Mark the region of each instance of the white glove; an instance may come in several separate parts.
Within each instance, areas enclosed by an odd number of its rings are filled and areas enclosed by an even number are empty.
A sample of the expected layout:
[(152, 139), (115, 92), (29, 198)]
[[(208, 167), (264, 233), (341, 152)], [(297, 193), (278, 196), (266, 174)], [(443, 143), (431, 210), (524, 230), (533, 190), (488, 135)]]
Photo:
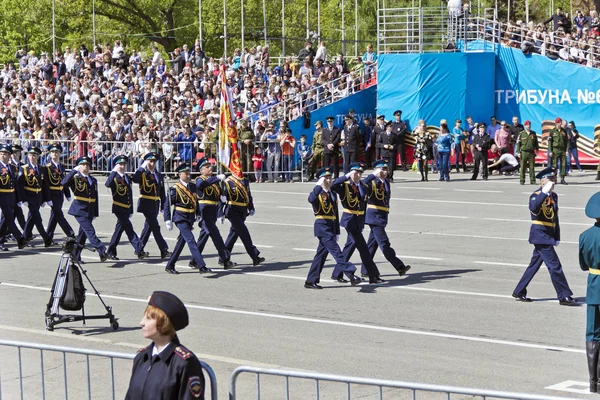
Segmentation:
[(318, 186), (322, 186), (322, 185), (324, 181), (324, 177), (320, 177), (322, 178), (319, 178), (315, 185)]
[(173, 225), (172, 221), (166, 221), (166, 226), (168, 231), (172, 231), (173, 229)]
[(196, 215), (195, 220), (197, 222), (201, 219), (201, 215)]
[(81, 170), (82, 166), (83, 165), (79, 165), (75, 167), (74, 170), (78, 171), (79, 172)]
[(249, 216), (254, 216), (255, 214), (255, 210), (253, 209), (249, 211)]
[(51, 208), (53, 206), (53, 202), (52, 201), (48, 201), (47, 203)]
[(336, 242), (340, 241), (339, 240), (340, 235), (336, 235), (335, 238)]
[(19, 206), (21, 207), (22, 206), (28, 207), (28, 202), (19, 202), (18, 205)]
[(118, 164), (114, 166), (112, 170), (113, 172), (117, 172), (119, 170), (119, 166)]
[(222, 217), (219, 217), (219, 222), (222, 224), (224, 224), (225, 217), (224, 216), (220, 216)]
[(71, 197), (66, 197), (67, 202), (71, 203), (69, 202), (71, 202)]
[(220, 181), (224, 181), (226, 178), (227, 177), (223, 174), (218, 174), (217, 177)]
[(140, 168), (145, 169), (147, 167), (148, 163), (148, 161), (146, 160), (141, 164)]
[(354, 172), (355, 171), (351, 171), (347, 173), (346, 172), (345, 177), (352, 179)]
[(552, 182), (547, 182), (542, 189), (542, 192), (546, 194), (547, 194), (552, 190), (554, 183)]
[(379, 176), (382, 170), (380, 169), (382, 168), (377, 168), (373, 171), (373, 175), (378, 176)]
[(41, 208), (45, 208), (47, 204), (48, 203), (44, 202), (41, 204)]
[(559, 246), (560, 242), (561, 241), (555, 241), (555, 246)]
[(17, 205), (19, 207), (21, 207), (23, 204), (23, 202), (18, 202)]
[(227, 203), (227, 196), (223, 195), (220, 196), (220, 201), (223, 203)]

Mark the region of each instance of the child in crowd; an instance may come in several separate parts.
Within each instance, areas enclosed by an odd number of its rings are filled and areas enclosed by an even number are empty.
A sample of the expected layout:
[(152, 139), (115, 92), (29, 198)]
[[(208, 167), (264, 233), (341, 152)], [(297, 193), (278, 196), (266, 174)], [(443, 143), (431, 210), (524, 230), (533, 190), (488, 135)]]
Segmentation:
[(255, 153), (252, 158), (254, 170), (255, 172), (255, 177), (256, 183), (260, 183), (263, 181), (262, 176), (262, 171), (264, 159), (264, 157), (262, 154), (262, 150), (260, 147), (256, 147), (255, 152)]
[(300, 141), (297, 146), (297, 152), (299, 156), (299, 163), (302, 173), (302, 182), (308, 181), (307, 169), (311, 155), (312, 155), (311, 146), (306, 144), (306, 135), (302, 134), (300, 137)]

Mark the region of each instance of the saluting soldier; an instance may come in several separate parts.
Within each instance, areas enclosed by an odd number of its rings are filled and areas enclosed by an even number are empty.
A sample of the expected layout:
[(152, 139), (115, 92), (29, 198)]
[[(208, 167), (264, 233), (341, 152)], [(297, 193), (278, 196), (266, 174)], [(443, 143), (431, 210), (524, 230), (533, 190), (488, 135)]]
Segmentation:
[(310, 164), (310, 173), (309, 180), (313, 180), (319, 164), (323, 162), (324, 147), (322, 139), (322, 122), (318, 120), (315, 124), (315, 131), (313, 136), (312, 147), (312, 156)]
[(392, 124), (392, 132), (396, 137), (396, 141), (397, 145), (395, 153), (391, 159), (390, 168), (392, 171), (395, 170), (396, 164), (396, 155), (399, 154), (400, 155), (401, 167), (403, 171), (407, 171), (406, 160), (405, 148), (405, 144), (407, 129), (406, 123), (401, 120), (402, 110), (396, 110), (393, 115), (395, 116), (395, 120)]
[[(224, 269), (233, 268), (236, 264), (230, 261), (231, 253), (227, 248), (217, 226), (218, 212), (222, 194), (221, 186), (221, 182), (225, 180), (225, 175), (221, 174), (213, 176), (213, 166), (206, 157), (202, 157), (197, 163), (200, 175), (196, 182), (196, 186), (200, 211), (201, 220), (199, 225), (201, 229), (197, 242), (198, 250), (202, 253), (207, 242), (210, 237), (219, 255), (219, 259), (223, 261)], [(197, 266), (194, 260), (190, 260), (190, 266), (196, 268)]]
[(76, 259), (80, 261), (80, 255), (87, 239), (97, 251), (102, 262), (107, 261), (106, 247), (97, 236), (92, 221), (99, 216), (98, 191), (97, 180), (89, 174), (89, 170), (91, 163), (91, 158), (84, 156), (78, 159), (76, 163), (77, 165), (63, 180), (61, 184), (68, 187), (73, 193), (73, 200), (69, 209), (68, 214), (74, 216), (79, 224), (79, 229), (77, 240), (80, 246), (74, 253)]
[[(23, 149), (20, 145), (11, 145), (12, 154), (10, 159), (10, 163), (13, 168), (13, 171), (16, 177), (17, 176), (23, 164), (21, 160), (21, 153)], [(24, 231), (26, 222), (22, 208), (20, 205), (15, 204), (14, 216), (20, 227)], [(18, 198), (18, 190), (17, 192), (17, 200)]]
[(337, 237), (340, 233), (339, 214), (336, 193), (331, 189), (332, 181), (332, 167), (325, 167), (318, 171), (317, 176), (318, 180), (313, 190), (308, 197), (308, 202), (312, 204), (313, 211), (315, 216), (314, 229), (314, 236), (318, 238), (319, 243), (305, 282), (304, 287), (308, 289), (322, 289), (320, 282), (320, 276), (328, 255), (331, 254), (337, 264), (336, 268), (343, 273), (348, 277), (352, 286), (355, 286), (361, 283), (361, 279), (355, 275), (356, 267), (350, 262), (345, 260), (337, 242)]
[[(265, 258), (260, 256), (260, 252), (253, 243), (248, 229), (245, 223), (247, 216), (255, 216), (255, 209), (251, 193), (248, 179), (237, 177), (234, 173), (224, 180), (225, 189), (223, 193), (225, 197), (221, 200), (226, 200), (224, 215), (230, 222), (231, 226), (225, 245), (231, 254), (235, 243), (239, 237), (243, 244), (247, 253), (251, 258), (254, 266), (258, 265), (265, 261)], [(220, 259), (218, 263), (222, 264), (225, 260)]]
[(56, 226), (59, 225), (67, 237), (75, 238), (75, 232), (66, 219), (62, 209), (65, 197), (69, 203), (71, 200), (71, 192), (69, 188), (60, 184), (66, 175), (65, 168), (60, 162), (60, 155), (62, 152), (62, 146), (59, 144), (51, 144), (48, 149), (50, 156), (50, 161), (41, 169), (42, 175), (42, 183), (45, 187), (44, 192), (49, 196), (46, 202), (51, 205), (51, 209), (50, 216), (47, 228), (47, 233), (50, 240), (54, 245), (53, 239)]
[(570, 289), (554, 246), (558, 246), (560, 242), (560, 228), (558, 216), (558, 196), (554, 191), (554, 185), (556, 180), (554, 167), (547, 167), (536, 175), (536, 178), (541, 179), (541, 187), (532, 194), (529, 199), (529, 207), (532, 223), (529, 236), (529, 242), (535, 246), (530, 263), (512, 294), (518, 301), (527, 302), (533, 301), (527, 295), (527, 287), (543, 263), (548, 267), (551, 279), (559, 300), (559, 305), (572, 306), (578, 306), (577, 302), (571, 297), (573, 293)]
[[(377, 147), (380, 151), (380, 155), (382, 159), (391, 160), (395, 156), (396, 152), (397, 140), (396, 136), (393, 132), (393, 127), (392, 122), (388, 122), (383, 133), (378, 135), (377, 140)], [(393, 183), (393, 176), (394, 170), (390, 168), (386, 179), (388, 179)]]
[(40, 169), (38, 162), (41, 151), (38, 147), (32, 147), (28, 152), (28, 162), (20, 168), (17, 180), (17, 187), (19, 202), (18, 206), (25, 205), (30, 209), (23, 234), (26, 240), (31, 240), (34, 225), (44, 241), (44, 247), (50, 247), (52, 243), (44, 227), (40, 211), (40, 207), (44, 207), (48, 204), (43, 200), (48, 198), (47, 194), (43, 193), (42, 178)]
[[(165, 271), (171, 274), (180, 274), (175, 268), (175, 264), (178, 259), (185, 244), (187, 244), (192, 256), (198, 267), (201, 274), (213, 272), (207, 268), (203, 258), (198, 248), (192, 232), (195, 221), (200, 218), (200, 214), (197, 202), (196, 187), (190, 180), (191, 169), (189, 163), (182, 163), (177, 167), (176, 171), (179, 175), (179, 181), (172, 186), (169, 191), (168, 203), (164, 209), (164, 218), (169, 232), (173, 229), (174, 222), (180, 232), (172, 254), (166, 265)], [(171, 215), (171, 205), (174, 209)]]
[(343, 131), (343, 138), (342, 145), (344, 149), (343, 164), (343, 169), (344, 173), (348, 173), (350, 170), (350, 164), (358, 161), (358, 158), (360, 150), (361, 138), (362, 134), (358, 124), (356, 124), (352, 115), (345, 115), (345, 123)]
[[(376, 169), (363, 181), (367, 189), (366, 193), (367, 203), (365, 222), (370, 228), (370, 232), (367, 244), (372, 259), (374, 258), (377, 248), (380, 248), (384, 256), (392, 265), (401, 277), (412, 267), (410, 265), (406, 265), (397, 256), (395, 251), (391, 246), (389, 238), (386, 232), (386, 227), (388, 223), (391, 192), (390, 181), (388, 178), (388, 165), (386, 160), (378, 160), (372, 166)], [(361, 275), (368, 275), (369, 271), (363, 263), (361, 270)]]
[(588, 271), (586, 299), (587, 309), (586, 340), (586, 350), (590, 381), (590, 393), (597, 393), (598, 382), (600, 366), (598, 362), (600, 350), (600, 267), (600, 224), (600, 192), (597, 192), (589, 199), (585, 209), (586, 216), (596, 220), (595, 224), (582, 233), (579, 238), (579, 260), (580, 268), (584, 271)]
[(529, 168), (530, 184), (536, 184), (535, 173), (535, 159), (539, 146), (537, 135), (535, 131), (531, 130), (531, 123), (528, 119), (524, 124), (524, 130), (520, 132), (517, 142), (516, 151), (520, 156), (520, 184), (524, 186), (525, 180), (525, 171), (527, 167)]
[(117, 247), (119, 243), (123, 232), (125, 232), (130, 242), (134, 249), (135, 255), (140, 259), (147, 257), (148, 253), (144, 251), (143, 244), (134, 230), (133, 226), (130, 219), (133, 213), (133, 206), (132, 183), (131, 177), (127, 175), (126, 169), (129, 159), (126, 155), (119, 155), (114, 158), (115, 165), (104, 185), (111, 190), (113, 199), (112, 212), (117, 218), (117, 222), (110, 242), (108, 246), (107, 253), (110, 259), (115, 260), (119, 260), (117, 256)]
[(552, 161), (552, 166), (557, 169), (557, 164), (560, 160), (560, 170), (561, 184), (567, 184), (565, 180), (566, 172), (566, 156), (569, 142), (567, 132), (562, 126), (562, 118), (556, 118), (555, 123), (555, 127), (550, 132), (548, 140), (548, 154)]
[(322, 131), (322, 141), (324, 149), (324, 157), (323, 166), (326, 167), (333, 163), (333, 174), (335, 180), (338, 177), (339, 171), (339, 146), (341, 139), (341, 132), (339, 128), (334, 125), (335, 118), (331, 116), (326, 117), (327, 125)]
[(140, 239), (142, 243), (142, 248), (145, 248), (151, 232), (160, 251), (161, 259), (169, 258), (171, 254), (168, 250), (168, 245), (161, 232), (160, 225), (157, 217), (166, 204), (165, 193), (164, 179), (162, 175), (156, 168), (156, 161), (158, 157), (155, 152), (150, 152), (144, 156), (144, 161), (134, 174), (132, 180), (139, 185), (140, 195), (137, 206), (137, 212), (143, 214), (145, 220), (143, 229), (140, 235)]
[(19, 249), (25, 248), (26, 243), (21, 233), (16, 225), (14, 215), (14, 209), (17, 201), (16, 194), (16, 174), (10, 164), (10, 156), (12, 152), (10, 146), (5, 144), (0, 144), (0, 208), (2, 215), (0, 218), (0, 239), (3, 241), (0, 244), (0, 251), (6, 251), (9, 249), (4, 246), (4, 238), (9, 231), (17, 241)]

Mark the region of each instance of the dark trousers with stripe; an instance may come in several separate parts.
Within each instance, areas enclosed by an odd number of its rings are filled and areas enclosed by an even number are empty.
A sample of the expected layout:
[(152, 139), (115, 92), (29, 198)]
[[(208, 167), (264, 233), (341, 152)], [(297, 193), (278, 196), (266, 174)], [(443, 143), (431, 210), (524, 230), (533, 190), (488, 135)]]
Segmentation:
[(131, 214), (125, 213), (115, 213), (116, 218), (117, 216), (117, 221), (113, 235), (107, 249), (107, 254), (117, 256), (117, 247), (120, 241), (123, 232), (125, 232), (128, 238), (136, 253), (141, 253), (143, 250), (143, 246), (141, 241), (138, 236), (135, 232), (132, 224), (130, 218)]
[(239, 237), (243, 244), (248, 255), (254, 260), (258, 257), (260, 253), (256, 247), (253, 244), (250, 234), (246, 225), (245, 224), (245, 216), (238, 212), (230, 212), (227, 217), (231, 224), (230, 232), (225, 242), (226, 249), (231, 253), (234, 245), (238, 238)]
[(187, 244), (193, 258), (199, 268), (205, 267), (206, 264), (197, 246), (192, 230), (192, 223), (185, 221), (181, 221), (176, 223), (175, 223), (180, 232), (172, 254), (166, 265), (167, 269), (174, 269), (177, 261), (182, 251), (185, 244)]
[(53, 200), (53, 204), (51, 207), (51, 211), (47, 229), (47, 233), (50, 240), (53, 240), (54, 234), (57, 224), (60, 226), (66, 236), (75, 236), (74, 230), (67, 221), (62, 209), (63, 202), (54, 202)]
[[(363, 236), (362, 231), (355, 228), (346, 228), (347, 234), (347, 240), (342, 251), (342, 257), (348, 262), (357, 248), (361, 259), (362, 265), (364, 265), (370, 278), (374, 278), (379, 277), (380, 273), (369, 251), (368, 245)], [(331, 277), (338, 278), (342, 278), (342, 272), (338, 264), (337, 264)]]
[[(405, 268), (405, 264), (397, 256), (395, 251), (391, 246), (388, 235), (385, 230), (385, 226), (377, 225), (369, 225), (371, 230), (368, 238), (367, 245), (371, 259), (374, 259), (374, 257), (378, 246), (379, 247), (387, 261), (391, 263), (394, 268), (398, 271)], [(364, 263), (361, 269), (361, 274), (368, 274), (368, 270)]]
[(26, 222), (22, 208), (19, 206), (15, 205), (13, 214), (15, 219), (23, 231), (25, 227)]
[(545, 245), (535, 244), (533, 254), (530, 263), (516, 287), (514, 293), (525, 295), (527, 294), (527, 287), (544, 262), (548, 268), (553, 286), (554, 286), (557, 296), (560, 299), (570, 296), (573, 294), (569, 287), (565, 276), (563, 272), (561, 263), (555, 250), (553, 245)]
[(323, 236), (318, 237), (319, 241), (315, 256), (311, 264), (307, 277), (306, 282), (311, 283), (319, 283), (321, 273), (328, 255), (331, 254), (337, 264), (336, 266), (340, 272), (346, 274), (351, 280), (357, 268), (351, 263), (345, 260), (334, 236)]
[(17, 226), (15, 222), (14, 211), (14, 206), (1, 206), (0, 209), (2, 211), (2, 215), (0, 219), (0, 243), (4, 243), (4, 239), (7, 233), (11, 233), (18, 241), (23, 237)]
[(142, 248), (145, 248), (150, 236), (151, 232), (153, 236), (161, 253), (168, 251), (168, 245), (162, 235), (156, 213), (143, 213), (145, 220), (144, 226), (140, 236), (140, 239), (142, 244)]
[(33, 227), (35, 227), (44, 241), (48, 241), (48, 235), (43, 225), (42, 218), (40, 212), (40, 206), (32, 205), (28, 205), (29, 211), (27, 220), (25, 224), (24, 235), (26, 239), (32, 236)]
[(75, 218), (79, 224), (79, 229), (78, 233), (77, 240), (81, 247), (74, 252), (74, 254), (77, 260), (80, 260), (81, 252), (85, 243), (87, 239), (93, 247), (97, 250), (98, 254), (102, 254), (106, 253), (106, 246), (102, 242), (97, 236), (95, 230), (93, 226), (91, 217), (75, 216)]
[(229, 260), (231, 255), (231, 251), (227, 248), (218, 228), (214, 220), (202, 219), (201, 230), (197, 242), (197, 246), (200, 253), (202, 253), (207, 242), (210, 237), (219, 255), (219, 259), (224, 261)]

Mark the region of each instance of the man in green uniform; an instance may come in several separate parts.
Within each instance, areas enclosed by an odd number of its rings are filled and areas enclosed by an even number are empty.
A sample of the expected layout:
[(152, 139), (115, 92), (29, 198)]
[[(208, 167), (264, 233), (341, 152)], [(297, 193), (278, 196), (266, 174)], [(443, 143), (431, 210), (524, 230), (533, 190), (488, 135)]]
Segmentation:
[(314, 180), (314, 176), (318, 166), (323, 160), (324, 148), (322, 140), (322, 122), (318, 120), (315, 124), (316, 129), (313, 138), (312, 147), (312, 151), (313, 155), (310, 164), (310, 175), (309, 180)]
[(588, 272), (586, 300), (587, 306), (586, 345), (586, 349), (590, 382), (590, 392), (597, 393), (598, 382), (600, 365), (598, 363), (600, 347), (600, 269), (597, 268), (600, 266), (600, 192), (596, 192), (589, 200), (586, 206), (585, 211), (586, 216), (596, 220), (595, 225), (580, 234), (579, 241), (579, 261), (581, 269)]
[(552, 166), (557, 169), (557, 165), (560, 160), (560, 170), (561, 184), (567, 184), (565, 180), (566, 170), (566, 156), (568, 148), (568, 136), (566, 131), (562, 126), (562, 118), (556, 118), (555, 123), (555, 127), (550, 131), (550, 135), (548, 139), (548, 154), (552, 161)]
[(529, 169), (530, 184), (536, 185), (535, 170), (535, 159), (539, 146), (538, 140), (536, 132), (531, 130), (531, 123), (528, 119), (524, 124), (524, 130), (520, 132), (517, 143), (516, 151), (520, 158), (520, 184), (524, 186), (525, 180), (525, 171), (528, 166)]
[(241, 148), (241, 162), (242, 170), (246, 176), (250, 176), (253, 171), (252, 157), (254, 153), (254, 143), (255, 136), (252, 130), (248, 125), (247, 120), (241, 120), (240, 134)]

